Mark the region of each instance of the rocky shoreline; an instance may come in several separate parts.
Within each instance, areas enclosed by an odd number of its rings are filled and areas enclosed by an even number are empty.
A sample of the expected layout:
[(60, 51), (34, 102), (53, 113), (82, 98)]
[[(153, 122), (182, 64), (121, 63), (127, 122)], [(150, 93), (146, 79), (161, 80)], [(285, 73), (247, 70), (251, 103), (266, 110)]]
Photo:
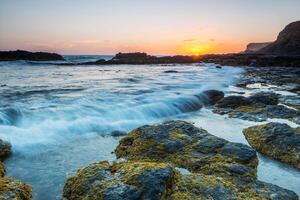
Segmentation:
[[(257, 180), (257, 170), (258, 160), (255, 150), (268, 156), (299, 169), (300, 145), (299, 128), (294, 129), (285, 124), (273, 123), (251, 127), (244, 129), (244, 134), (249, 143), (254, 149), (244, 144), (230, 142), (210, 134), (205, 130), (183, 121), (169, 121), (161, 124), (141, 126), (127, 134), (115, 134), (122, 137), (115, 151), (118, 159), (111, 163), (100, 161), (78, 170), (77, 174), (66, 181), (63, 192), (63, 199), (67, 200), (80, 199), (225, 199), (298, 199), (297, 193), (275, 185)], [(258, 84), (273, 85), (278, 91), (283, 90), (292, 92), (296, 94), (292, 100), (274, 92), (257, 92), (248, 96), (231, 95), (227, 96), (221, 91), (215, 90), (204, 91), (199, 98), (203, 105), (212, 109), (215, 113), (245, 120), (261, 122), (271, 118), (283, 118), (299, 125), (299, 83), (298, 76), (299, 70), (295, 68), (265, 68), (261, 70), (249, 66), (237, 86), (243, 89), (252, 84)], [(22, 200), (32, 199), (31, 186), (13, 178), (4, 178), (5, 168), (1, 161), (0, 166), (1, 177), (0, 182), (0, 199), (18, 199)], [(11, 144), (1, 140), (0, 145), (0, 156), (2, 161), (11, 154)], [(283, 81), (282, 77), (290, 77)]]

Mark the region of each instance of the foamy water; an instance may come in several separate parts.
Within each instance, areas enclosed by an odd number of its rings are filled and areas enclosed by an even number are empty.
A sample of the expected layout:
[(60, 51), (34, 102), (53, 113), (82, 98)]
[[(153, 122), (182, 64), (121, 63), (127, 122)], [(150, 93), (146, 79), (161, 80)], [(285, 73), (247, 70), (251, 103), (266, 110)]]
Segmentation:
[[(184, 119), (204, 128), (213, 134), (235, 142), (247, 143), (241, 132), (243, 128), (257, 124), (252, 122), (248, 122), (214, 114), (209, 110), (201, 107), (201, 92), (208, 89), (216, 89), (228, 92), (233, 91), (232, 86), (244, 70), (227, 66), (217, 70), (213, 64), (174, 65), (170, 66), (151, 65), (87, 66), (59, 66), (44, 64), (20, 62), (1, 62), (0, 67), (0, 138), (10, 141), (13, 147), (13, 156), (6, 161), (7, 176), (18, 178), (32, 185), (35, 199), (60, 199), (64, 182), (67, 176), (74, 174), (78, 168), (103, 159), (111, 161), (116, 157), (112, 153), (119, 140), (110, 136), (110, 132), (115, 130), (124, 131), (129, 131), (141, 125), (157, 123), (169, 119)], [(295, 186), (300, 184), (300, 175), (299, 171), (260, 156), (258, 178), (299, 192)], [(177, 73), (163, 73), (170, 69), (179, 71)], [(80, 61), (85, 58), (74, 58)], [(272, 169), (271, 173), (268, 169)]]

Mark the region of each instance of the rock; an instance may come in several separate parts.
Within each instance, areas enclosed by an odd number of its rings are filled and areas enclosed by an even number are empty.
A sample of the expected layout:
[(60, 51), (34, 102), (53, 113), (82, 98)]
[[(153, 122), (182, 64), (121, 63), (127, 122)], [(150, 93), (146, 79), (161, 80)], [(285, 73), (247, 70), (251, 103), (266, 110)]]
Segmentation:
[(11, 154), (11, 144), (9, 142), (5, 141), (4, 142), (1, 138), (0, 141), (0, 159), (2, 159), (3, 161), (3, 159)]
[(203, 97), (202, 100), (205, 105), (213, 105), (219, 101), (224, 98), (224, 93), (222, 91), (214, 90), (207, 90), (202, 93), (204, 95), (200, 96)]
[(174, 70), (168, 70), (164, 71), (164, 73), (180, 73), (178, 71)]
[(32, 190), (31, 186), (23, 183), (21, 181), (11, 178), (0, 178), (0, 199), (7, 200), (31, 200), (32, 198), (32, 193), (31, 195)]
[[(256, 181), (252, 186), (254, 191), (257, 193), (260, 198), (261, 199), (280, 200), (285, 200), (292, 199), (296, 200), (299, 199), (297, 195), (292, 191), (287, 190), (278, 186), (272, 184), (259, 181)], [(247, 197), (246, 198), (247, 200)]]
[[(262, 182), (256, 179), (256, 172), (257, 160), (255, 151), (246, 145), (236, 143), (232, 143), (225, 140), (209, 134), (205, 130), (194, 127), (193, 125), (183, 121), (170, 121), (158, 125), (144, 126), (134, 130), (124, 137), (115, 151), (118, 157), (126, 158), (128, 160), (119, 160), (110, 164), (106, 161), (102, 161), (98, 163), (94, 163), (77, 171), (75, 176), (69, 178), (65, 184), (63, 192), (63, 200), (72, 200), (100, 199), (111, 200), (138, 200), (142, 199), (149, 200), (176, 200), (213, 199), (217, 200), (246, 199), (285, 199), (298, 200), (298, 196), (293, 192), (274, 185)], [(190, 169), (193, 173), (181, 173), (176, 166), (181, 166)]]
[(106, 160), (101, 162), (91, 164), (84, 168), (79, 170), (75, 176), (68, 179), (64, 187), (63, 195), (63, 199), (68, 200), (98, 199), (113, 200), (138, 200), (142, 199), (149, 200), (176, 200), (213, 199), (217, 200), (230, 199), (276, 199), (283, 199), (285, 198), (293, 200), (298, 199), (297, 195), (293, 192), (274, 185), (256, 181), (252, 182), (247, 185), (236, 185), (229, 181), (212, 175), (205, 175), (200, 173), (190, 174), (181, 174), (171, 164), (156, 162), (145, 162), (141, 161), (137, 162), (131, 162), (113, 163), (111, 166)]
[(130, 200), (149, 199), (162, 199), (171, 193), (173, 185), (175, 173), (174, 168), (167, 164), (163, 163), (141, 162), (129, 162), (117, 163), (110, 165), (106, 160), (101, 162), (92, 164), (78, 171), (76, 176), (69, 178), (64, 186), (63, 197), (68, 200), (89, 199), (102, 199), (121, 200), (126, 199)]
[(237, 96), (228, 96), (217, 102), (212, 112), (223, 115), (227, 113), (229, 117), (258, 122), (266, 121), (269, 118), (276, 118), (287, 119), (292, 121), (296, 123), (300, 122), (298, 118), (300, 115), (300, 111), (295, 109), (288, 108), (287, 106), (281, 105), (276, 105), (279, 103), (279, 99), (278, 95), (273, 92), (259, 92), (254, 94), (249, 97)]
[(268, 123), (268, 124), (250, 127), (243, 130), (245, 136), (250, 145), (258, 151), (271, 157), (278, 160), (291, 165), (299, 169), (300, 169), (300, 128), (294, 129), (289, 126), (285, 124), (277, 123)]
[(169, 162), (173, 163), (178, 167), (185, 168), (192, 172), (200, 172), (206, 174), (213, 174), (231, 179), (235, 179), (241, 176), (240, 173), (235, 174), (231, 172), (229, 173), (228, 167), (232, 165), (241, 165), (247, 168), (247, 174), (243, 174), (243, 181), (251, 180), (255, 179), (257, 163), (257, 159), (255, 151), (243, 144), (231, 143), (225, 140), (212, 135), (208, 133), (204, 130), (196, 127), (189, 123), (182, 121), (169, 121), (158, 125), (150, 126), (143, 126), (130, 132), (128, 135), (121, 139), (119, 144), (115, 151), (117, 157), (135, 161), (139, 161), (143, 160), (148, 161)]
[(287, 25), (279, 34), (275, 42), (274, 42), (259, 50), (258, 53), (268, 54), (279, 55), (300, 55), (300, 21), (296, 21)]
[(246, 53), (255, 53), (265, 47), (271, 43), (272, 42), (265, 42), (261, 43), (249, 43), (247, 46), (245, 51), (243, 52)]
[(272, 118), (277, 118), (290, 119), (295, 117), (299, 117), (300, 115), (300, 111), (288, 108), (288, 107), (281, 105), (277, 105), (275, 106), (267, 106), (265, 111), (267, 116), (271, 117)]
[(120, 137), (126, 135), (127, 133), (123, 131), (116, 130), (114, 131), (113, 131), (109, 134), (113, 137)]
[(216, 107), (221, 108), (236, 108), (241, 106), (250, 105), (251, 103), (251, 102), (248, 98), (241, 96), (229, 96), (227, 97), (226, 97), (219, 101), (216, 105)]
[(273, 92), (259, 92), (249, 97), (250, 102), (254, 104), (258, 104), (271, 105), (277, 105), (278, 103), (278, 99), (279, 101), (278, 95)]
[(22, 50), (19, 50), (15, 51), (0, 51), (0, 61), (9, 61), (22, 60), (41, 61), (51, 61), (64, 60), (63, 56), (59, 55), (59, 54), (43, 52), (30, 52)]
[(6, 172), (5, 167), (3, 163), (3, 162), (0, 161), (0, 178), (3, 177), (4, 177), (5, 173)]

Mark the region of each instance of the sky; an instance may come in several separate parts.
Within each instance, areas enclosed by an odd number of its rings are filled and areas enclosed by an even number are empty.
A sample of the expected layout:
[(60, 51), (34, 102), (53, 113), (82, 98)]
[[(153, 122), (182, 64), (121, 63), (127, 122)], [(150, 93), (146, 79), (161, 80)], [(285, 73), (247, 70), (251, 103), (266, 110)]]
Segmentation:
[(275, 40), (279, 32), (289, 23), (300, 19), (300, 0), (0, 0), (0, 50), (10, 50), (23, 49), (31, 51), (47, 51), (65, 54), (114, 54), (118, 52), (132, 52), (141, 51), (156, 55), (195, 54), (240, 52), (245, 49), (246, 45), (251, 42), (263, 42)]

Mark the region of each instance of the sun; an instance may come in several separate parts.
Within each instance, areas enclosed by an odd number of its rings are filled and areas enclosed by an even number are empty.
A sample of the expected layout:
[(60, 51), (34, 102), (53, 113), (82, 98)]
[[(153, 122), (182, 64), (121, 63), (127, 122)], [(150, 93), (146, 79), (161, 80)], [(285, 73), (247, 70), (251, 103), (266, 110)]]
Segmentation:
[(187, 54), (195, 56), (199, 56), (203, 54), (205, 54), (211, 51), (211, 49), (209, 45), (207, 44), (190, 44), (186, 46), (185, 45), (184, 52)]

